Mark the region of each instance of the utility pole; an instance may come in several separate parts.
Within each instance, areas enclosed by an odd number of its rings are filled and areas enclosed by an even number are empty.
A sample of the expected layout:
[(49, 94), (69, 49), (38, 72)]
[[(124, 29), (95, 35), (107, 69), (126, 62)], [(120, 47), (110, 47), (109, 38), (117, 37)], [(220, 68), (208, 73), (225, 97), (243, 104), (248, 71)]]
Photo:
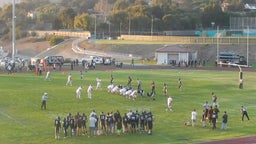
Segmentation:
[(249, 67), (249, 26), (247, 26), (247, 67)]
[(16, 21), (15, 8), (15, 0), (13, 0), (12, 11), (12, 58), (14, 61), (16, 54), (16, 27), (15, 29), (16, 25)]

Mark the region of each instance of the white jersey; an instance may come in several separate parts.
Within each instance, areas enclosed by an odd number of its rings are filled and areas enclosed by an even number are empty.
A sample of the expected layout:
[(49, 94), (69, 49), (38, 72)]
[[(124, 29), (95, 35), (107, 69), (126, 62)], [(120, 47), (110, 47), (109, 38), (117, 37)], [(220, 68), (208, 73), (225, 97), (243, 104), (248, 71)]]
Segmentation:
[(50, 71), (47, 71), (45, 79), (48, 80), (50, 77)]
[(69, 75), (68, 76), (66, 85), (68, 85), (72, 86), (72, 75), (71, 74)]
[(101, 86), (101, 79), (97, 78), (96, 80), (97, 84), (96, 89), (100, 88)]
[(112, 88), (113, 90), (114, 85), (112, 84), (111, 84), (107, 86), (108, 92), (111, 92)]
[(167, 105), (170, 105), (171, 104), (173, 99), (170, 97), (167, 99)]
[(70, 74), (67, 79), (67, 81), (71, 81), (72, 80), (72, 76)]
[(120, 94), (121, 95), (125, 95), (125, 92), (128, 90), (125, 88), (123, 88), (119, 90)]
[(118, 91), (118, 86), (115, 86), (111, 91), (111, 93), (117, 93)]
[(82, 90), (82, 88), (83, 87), (79, 86), (76, 91), (77, 94), (80, 94)]
[(196, 120), (197, 115), (196, 111), (192, 111), (191, 115), (191, 119), (194, 120)]
[(92, 85), (89, 85), (88, 89), (87, 90), (88, 93), (92, 93), (91, 92), (93, 88)]

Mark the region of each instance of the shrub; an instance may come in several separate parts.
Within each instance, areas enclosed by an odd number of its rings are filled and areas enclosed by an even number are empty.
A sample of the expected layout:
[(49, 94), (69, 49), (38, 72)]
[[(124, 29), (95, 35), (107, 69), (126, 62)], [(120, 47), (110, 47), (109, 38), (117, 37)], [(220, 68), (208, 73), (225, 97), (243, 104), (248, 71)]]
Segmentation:
[(49, 42), (51, 46), (56, 45), (64, 41), (64, 39), (60, 37), (52, 36), (49, 41)]

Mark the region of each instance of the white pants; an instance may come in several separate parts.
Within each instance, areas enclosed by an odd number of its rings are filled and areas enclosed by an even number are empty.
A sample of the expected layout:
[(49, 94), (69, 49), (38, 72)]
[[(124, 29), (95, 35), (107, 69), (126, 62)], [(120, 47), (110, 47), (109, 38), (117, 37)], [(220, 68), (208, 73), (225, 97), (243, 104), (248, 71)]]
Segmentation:
[(88, 92), (88, 97), (90, 100), (92, 95), (91, 92)]

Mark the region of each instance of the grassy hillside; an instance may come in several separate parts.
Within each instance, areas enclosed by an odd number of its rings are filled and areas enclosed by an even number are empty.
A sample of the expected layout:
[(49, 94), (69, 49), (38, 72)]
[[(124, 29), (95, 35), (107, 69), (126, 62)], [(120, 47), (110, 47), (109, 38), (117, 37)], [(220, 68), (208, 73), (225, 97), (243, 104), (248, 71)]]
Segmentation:
[[(244, 73), (244, 89), (238, 89), (238, 72), (216, 71), (183, 70), (110, 70), (108, 71), (90, 71), (84, 74), (84, 79), (80, 81), (80, 73), (76, 71), (68, 72), (52, 72), (51, 81), (45, 81), (43, 76), (37, 76), (33, 73), (4, 74), (0, 75), (1, 82), (0, 111), (0, 126), (3, 133), (0, 135), (1, 143), (34, 143), (86, 143), (134, 143), (143, 144), (192, 143), (232, 138), (243, 136), (254, 135), (255, 103), (254, 93), (255, 87), (255, 73), (248, 72)], [(152, 112), (155, 118), (154, 123), (153, 134), (151, 135), (137, 133), (119, 136), (114, 135), (108, 136), (98, 136), (90, 138), (86, 136), (80, 136), (63, 138), (63, 132), (61, 132), (61, 140), (54, 140), (54, 119), (59, 116), (63, 119), (69, 113), (75, 114), (77, 112), (84, 112), (88, 115), (94, 108), (99, 116), (100, 111), (109, 112), (119, 110), (122, 115), (130, 110), (142, 112), (144, 110)], [(153, 80), (156, 84), (156, 101), (151, 101), (147, 96), (139, 97), (134, 101), (118, 95), (108, 93), (106, 87), (109, 83), (111, 73), (114, 77), (114, 83), (126, 85), (129, 74), (133, 79), (132, 86), (136, 88), (136, 78), (142, 79), (142, 87), (146, 92), (150, 91), (150, 85)], [(212, 130), (209, 123), (206, 128), (202, 128), (200, 121), (203, 107), (202, 106), (207, 99), (211, 104), (211, 92), (215, 92), (218, 98), (220, 113), (217, 125), (217, 129)], [(168, 87), (168, 94), (173, 96), (173, 112), (165, 111), (167, 97), (163, 95), (162, 89), (163, 83), (167, 83)], [(89, 84), (96, 85), (96, 77), (102, 78), (102, 89), (93, 91), (91, 100), (87, 99), (86, 91)], [(186, 121), (190, 121), (191, 113), (192, 109), (196, 109), (198, 114), (197, 124), (195, 128), (182, 125)], [(229, 116), (228, 123), (228, 130), (224, 131), (220, 130), (222, 112), (226, 110)], [(240, 109), (241, 105), (247, 107), (251, 121), (241, 121)], [(43, 92), (48, 92), (49, 96), (47, 106), (47, 110), (40, 110), (41, 100), (41, 96)], [(75, 98), (75, 91), (79, 85), (83, 85), (82, 97), (81, 101)], [(65, 86), (67, 76), (71, 72), (73, 76), (73, 86)], [(184, 88), (180, 92), (177, 87), (177, 78), (182, 78)]]

